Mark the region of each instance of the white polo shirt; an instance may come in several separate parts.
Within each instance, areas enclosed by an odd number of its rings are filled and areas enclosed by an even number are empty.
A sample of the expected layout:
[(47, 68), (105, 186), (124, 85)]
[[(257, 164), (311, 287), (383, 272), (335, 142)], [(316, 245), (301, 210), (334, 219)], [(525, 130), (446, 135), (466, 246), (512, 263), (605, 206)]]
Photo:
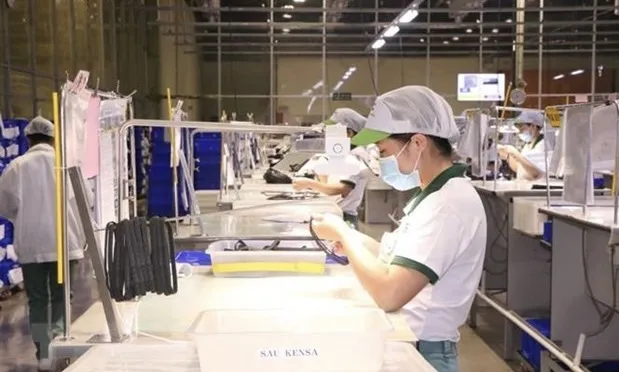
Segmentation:
[(459, 341), (458, 329), (466, 320), (481, 278), (485, 254), (487, 233), (486, 215), (481, 201), (477, 193), (468, 180), (462, 177), (464, 168), (456, 164), (440, 175), (425, 189), (417, 193), (405, 209), (406, 214), (397, 230), (382, 237), (380, 258), (386, 262), (416, 270), (427, 276), (430, 282), (417, 296), (404, 306), (403, 311), (408, 324), (421, 341)]
[(342, 197), (338, 200), (338, 204), (344, 213), (354, 216), (358, 216), (358, 209), (363, 199), (367, 184), (374, 175), (368, 163), (369, 155), (366, 149), (362, 147), (357, 147), (351, 151), (349, 158), (353, 160), (358, 168), (358, 172), (350, 176), (339, 179), (339, 182), (343, 183), (351, 187), (352, 189), (346, 197)]

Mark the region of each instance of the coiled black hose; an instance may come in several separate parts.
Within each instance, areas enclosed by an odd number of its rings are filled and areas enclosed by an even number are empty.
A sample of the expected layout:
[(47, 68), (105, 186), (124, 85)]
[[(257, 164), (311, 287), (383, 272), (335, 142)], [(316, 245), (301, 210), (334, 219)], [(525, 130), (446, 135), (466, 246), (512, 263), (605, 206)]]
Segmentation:
[(333, 250), (328, 247), (316, 234), (313, 228), (313, 218), (310, 218), (309, 225), (309, 230), (312, 237), (316, 242), (317, 245), (326, 253), (327, 257), (332, 259), (335, 262), (341, 265), (345, 266), (349, 264), (349, 261), (347, 257), (339, 256), (333, 252)]
[(172, 228), (170, 224), (160, 217), (154, 217), (147, 221), (143, 216), (128, 220), (124, 220), (119, 223), (111, 222), (106, 225), (105, 246), (105, 264), (107, 285), (112, 298), (117, 301), (127, 301), (151, 293), (170, 295), (178, 292), (178, 285), (175, 258), (175, 253)]

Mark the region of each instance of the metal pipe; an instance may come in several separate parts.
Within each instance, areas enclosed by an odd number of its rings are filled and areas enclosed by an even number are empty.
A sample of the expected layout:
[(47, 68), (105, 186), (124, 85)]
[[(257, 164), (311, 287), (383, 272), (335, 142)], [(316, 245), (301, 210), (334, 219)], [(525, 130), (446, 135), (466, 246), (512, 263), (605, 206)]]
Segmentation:
[[(277, 124), (276, 112), (275, 103), (275, 98), (273, 97), (275, 93), (275, 76), (276, 72), (275, 65), (275, 45), (274, 47), (275, 39), (274, 33), (275, 31), (273, 26), (274, 18), (274, 12), (271, 10), (269, 17), (270, 28), (269, 31), (270, 44), (269, 61), (270, 68), (269, 72), (270, 76), (269, 83), (269, 123), (273, 125)], [(270, 0), (270, 7), (274, 8), (275, 0)]]
[[(219, 27), (234, 28), (250, 28), (265, 29), (270, 26), (262, 22), (191, 22), (187, 21), (185, 26), (198, 26), (206, 29)], [(382, 28), (391, 24), (390, 22), (351, 23), (335, 22), (326, 23), (327, 28), (350, 29), (373, 29), (377, 27)], [(274, 28), (288, 28), (292, 30), (301, 29), (320, 29), (322, 26), (322, 22), (274, 22)], [(476, 27), (479, 25), (475, 22), (464, 22), (460, 23), (446, 22), (440, 22), (436, 23), (432, 23), (432, 29), (456, 29), (460, 30), (464, 27)], [(547, 21), (545, 26), (563, 26), (590, 25), (592, 21)], [(412, 22), (399, 24), (400, 29), (425, 29), (427, 26), (427, 22)], [(487, 22), (484, 26), (495, 28), (508, 27), (513, 24), (507, 24), (504, 22)], [(172, 22), (158, 21), (149, 22), (149, 26), (170, 26)], [(539, 25), (537, 22), (526, 22), (522, 24), (525, 28), (533, 28), (537, 29)], [(598, 21), (598, 25), (616, 25), (616, 20), (605, 20), (603, 21)], [(518, 26), (518, 21), (515, 25)]]
[[(544, 36), (543, 32), (544, 28), (544, 12), (542, 9), (539, 13), (539, 31), (538, 54), (538, 93), (541, 94), (543, 93), (542, 83), (543, 84), (542, 78), (543, 58), (543, 44)], [(538, 95), (538, 108), (542, 110), (542, 97)], [(544, 0), (539, 0), (540, 8), (543, 9), (544, 7)], [(547, 188), (549, 189), (549, 185)]]
[[(613, 197), (613, 206), (614, 208), (613, 223), (616, 227), (619, 223), (619, 194), (617, 182), (618, 182), (617, 177), (619, 177), (619, 120), (618, 120), (616, 128), (617, 129), (615, 151), (615, 159), (613, 179), (613, 185), (612, 189)], [(619, 101), (615, 100), (612, 104), (614, 105), (619, 115)]]
[[(278, 40), (288, 39), (311, 38), (322, 38), (322, 35), (318, 33), (282, 33), (277, 35)], [(326, 34), (327, 39), (361, 39), (365, 45), (367, 41), (367, 35), (359, 33), (353, 34)], [(249, 38), (266, 38), (265, 33), (251, 33), (227, 33), (222, 36), (229, 38), (238, 38), (241, 40)], [(397, 34), (400, 39), (413, 39), (426, 38), (427, 33), (415, 33), (409, 32), (405, 34)], [(214, 38), (219, 36), (219, 34), (206, 32), (207, 33), (193, 32), (179, 34), (182, 36), (191, 36), (196, 35), (202, 38)], [(495, 33), (489, 32), (484, 34), (484, 36), (493, 37), (513, 37), (513, 31)], [(444, 35), (451, 37), (456, 36), (462, 38), (477, 38), (478, 35), (469, 33), (459, 32)], [(574, 36), (574, 32), (558, 32), (550, 31), (543, 34), (546, 36)], [(608, 36), (619, 35), (619, 31), (600, 31), (598, 31), (598, 36)], [(525, 32), (525, 36), (529, 36), (533, 37), (538, 36), (539, 30), (529, 32)], [(578, 36), (591, 36), (591, 32), (578, 31)], [(167, 37), (174, 36), (173, 32), (162, 36)], [(431, 24), (427, 23), (428, 27)]]
[(477, 290), (477, 296), (492, 307), (498, 312), (531, 337), (540, 344), (543, 348), (547, 350), (560, 361), (563, 363), (574, 372), (589, 372), (579, 365), (575, 365), (568, 355), (553, 342), (541, 334), (513, 311), (506, 309), (497, 302), (492, 299), (480, 290)]
[[(217, 122), (182, 121), (133, 119), (122, 124), (119, 130), (119, 143), (123, 143), (127, 138), (127, 131), (136, 126), (169, 128), (173, 129), (180, 128), (197, 128), (204, 132), (219, 133), (254, 133), (277, 134), (285, 134), (304, 133), (312, 130), (309, 127), (274, 125), (238, 124), (238, 122), (223, 123)], [(123, 146), (117, 146), (116, 153), (116, 157), (118, 164), (118, 173), (117, 186), (119, 191), (117, 215), (118, 221), (122, 220), (122, 204), (125, 199), (125, 193), (123, 177), (122, 164), (125, 164), (125, 154)]]
[(12, 88), (11, 79), (11, 52), (9, 32), (9, 24), (7, 11), (7, 7), (3, 6), (0, 8), (2, 23), (1, 27), (3, 27), (3, 41), (4, 49), (3, 51), (4, 59), (4, 109), (5, 115), (12, 115), (11, 104), (11, 92)]
[[(374, 63), (373, 70), (374, 68), (373, 79), (374, 79), (373, 86), (376, 91), (374, 93), (378, 96), (380, 91), (379, 86), (379, 71), (378, 67), (379, 57), (379, 50), (374, 48)], [(379, 21), (379, 12), (378, 14), (379, 7), (379, 0), (375, 0), (374, 8), (375, 12), (374, 13), (375, 17), (374, 18), (376, 23), (380, 22)], [(378, 34), (381, 30), (378, 28), (376, 28), (374, 33)], [(326, 42), (326, 39), (323, 39), (323, 42)], [(326, 33), (325, 36), (326, 38)]]
[(594, 6), (593, 15), (592, 31), (591, 42), (591, 93), (594, 97), (596, 89), (596, 84), (597, 62), (596, 54), (597, 44), (597, 29), (598, 15), (597, 10), (598, 0), (593, 0), (593, 8)]
[(327, 115), (327, 82), (327, 70), (326, 61), (327, 57), (326, 36), (327, 28), (326, 30), (327, 20), (326, 21), (327, 14), (327, 0), (322, 0), (322, 6), (323, 10), (322, 15), (322, 83), (322, 120), (325, 120)]
[[(209, 7), (209, 12), (215, 12), (234, 13), (238, 12), (249, 13), (265, 13), (273, 11), (279, 13), (318, 13), (331, 10), (330, 8), (310, 7), (297, 7), (292, 9), (280, 7)], [(205, 7), (177, 6), (166, 6), (160, 5), (156, 6), (140, 5), (136, 6), (141, 10), (150, 11), (177, 11), (188, 10), (200, 13), (204, 13)], [(454, 12), (470, 12), (471, 8), (461, 7), (450, 7), (446, 8), (427, 8), (429, 9), (418, 8), (419, 13), (431, 13), (448, 14)], [(591, 11), (594, 7), (588, 6), (577, 7), (561, 6), (556, 7), (548, 7), (547, 10), (551, 12), (586, 12)], [(512, 7), (507, 6), (498, 8), (484, 8), (475, 11), (482, 13), (511, 13), (519, 10), (519, 7)], [(338, 9), (338, 13), (352, 13), (357, 14), (364, 13), (369, 14), (374, 13), (374, 8), (368, 8), (350, 7)], [(385, 7), (378, 10), (379, 13), (384, 14), (400, 13), (403, 7), (395, 8)], [(530, 12), (536, 12), (543, 9), (530, 6), (523, 9)], [(614, 10), (616, 6), (599, 7), (599, 10)], [(127, 7), (133, 7), (130, 3)]]
[[(426, 74), (426, 86), (430, 87), (431, 79), (431, 65), (430, 61), (431, 53), (431, 34), (430, 30), (431, 20), (431, 14), (428, 14), (427, 24), (426, 31), (427, 36), (425, 52)], [(431, 2), (427, 0), (426, 5), (426, 10), (431, 9)]]
[(524, 46), (525, 12), (524, 8), (526, 5), (526, 0), (517, 0), (516, 2), (517, 8), (520, 8), (520, 10), (516, 11), (516, 34), (514, 47), (515, 57), (515, 81), (516, 87), (519, 87), (522, 82), (524, 82), (523, 69), (524, 71)]
[[(334, 42), (328, 43), (325, 41), (321, 44), (317, 45), (310, 42), (282, 42), (280, 41), (271, 43), (269, 42), (238, 42), (223, 42), (221, 46), (232, 47), (237, 47), (245, 49), (252, 47), (259, 47), (276, 46), (281, 50), (285, 48), (301, 48), (307, 50), (324, 46), (348, 48), (356, 49), (355, 48), (363, 49), (367, 44), (359, 42), (338, 43)], [(539, 47), (540, 43), (539, 40), (529, 40), (521, 44), (518, 42), (511, 42), (497, 43), (491, 44), (495, 47), (517, 47), (526, 45)], [(219, 44), (211, 42), (203, 42), (194, 44), (179, 44), (183, 46), (213, 47)], [(580, 41), (567, 42), (560, 44), (563, 46), (571, 46), (590, 45), (591, 41)], [(610, 40), (598, 41), (596, 45), (608, 45), (619, 46), (619, 41)], [(478, 47), (480, 43), (466, 42), (456, 44), (458, 48), (467, 47)], [(397, 46), (423, 48), (419, 42), (405, 43)], [(435, 47), (444, 49), (451, 48), (441, 43), (434, 43)], [(546, 42), (547, 45), (557, 44), (551, 40)], [(268, 53), (265, 49), (264, 54)]]
[[(28, 39), (30, 59), (30, 65), (32, 69), (35, 73), (37, 69), (36, 62), (36, 31), (35, 27), (36, 11), (36, 7), (33, 0), (28, 0), (28, 16), (29, 20), (28, 25)], [(38, 115), (37, 84), (37, 79), (36, 75), (32, 75), (31, 79), (32, 103), (32, 111), (33, 117)]]
[(69, 256), (69, 244), (67, 224), (68, 222), (68, 210), (67, 203), (69, 199), (66, 166), (66, 106), (67, 93), (64, 88), (61, 94), (60, 121), (60, 139), (61, 157), (60, 162), (62, 170), (62, 176), (60, 181), (62, 185), (62, 200), (64, 201), (62, 211), (63, 216), (62, 231), (63, 236), (62, 239), (64, 246), (62, 259), (64, 268), (63, 277), (64, 307), (64, 339), (69, 340), (71, 336), (71, 326), (72, 322), (71, 303), (70, 263)]
[[(549, 54), (564, 54), (572, 56), (586, 54), (591, 53), (591, 49), (580, 49), (576, 50), (568, 49), (545, 49), (544, 53)], [(425, 56), (427, 52), (411, 51), (395, 51), (383, 50), (380, 55), (397, 57), (408, 56), (416, 57)], [(301, 51), (280, 51), (276, 50), (274, 55), (297, 56), (303, 55), (306, 56), (315, 56), (322, 55), (320, 51), (303, 50)], [(476, 55), (477, 51), (433, 51), (431, 55), (468, 56)], [(326, 55), (337, 56), (356, 56), (363, 57), (368, 55), (362, 51), (336, 51), (328, 51)], [(264, 55), (265, 51), (230, 50), (222, 51), (222, 55)], [(486, 50), (486, 55), (505, 56), (512, 54), (511, 50), (494, 50)], [(619, 52), (619, 48), (611, 49), (597, 49), (596, 54), (615, 54)], [(199, 54), (207, 56), (212, 54), (206, 50), (185, 51), (184, 54)], [(525, 54), (536, 54), (538, 50), (525, 51)], [(509, 48), (514, 47), (510, 43)]]
[[(74, 0), (69, 0), (69, 18), (70, 16), (69, 23), (69, 43), (68, 45), (72, 46), (76, 45), (75, 43), (77, 30), (76, 28), (75, 11), (75, 7)], [(77, 48), (71, 47), (70, 50), (71, 55), (70, 59), (71, 73), (76, 74), (77, 72), (77, 58), (76, 54)]]

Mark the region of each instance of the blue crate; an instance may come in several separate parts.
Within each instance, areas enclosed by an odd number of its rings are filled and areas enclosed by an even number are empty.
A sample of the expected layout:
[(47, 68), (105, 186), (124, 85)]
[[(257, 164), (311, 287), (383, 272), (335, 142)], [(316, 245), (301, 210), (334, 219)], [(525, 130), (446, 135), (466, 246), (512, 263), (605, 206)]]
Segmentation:
[(210, 254), (202, 251), (183, 251), (178, 253), (176, 257), (176, 263), (184, 263), (189, 264), (193, 266), (210, 266), (212, 264)]
[(619, 371), (619, 362), (615, 361), (607, 361), (609, 362), (604, 362), (588, 368), (592, 372), (615, 372)]
[[(530, 336), (522, 331), (521, 340), (521, 354), (536, 370), (540, 371), (541, 359), (540, 353), (544, 350), (542, 346)], [(526, 320), (530, 325), (547, 338), (550, 338), (550, 319), (535, 319), (531, 318)]]
[(194, 141), (198, 140), (199, 139), (214, 139), (221, 140), (221, 133), (217, 133), (213, 132), (214, 133), (199, 133), (194, 136)]

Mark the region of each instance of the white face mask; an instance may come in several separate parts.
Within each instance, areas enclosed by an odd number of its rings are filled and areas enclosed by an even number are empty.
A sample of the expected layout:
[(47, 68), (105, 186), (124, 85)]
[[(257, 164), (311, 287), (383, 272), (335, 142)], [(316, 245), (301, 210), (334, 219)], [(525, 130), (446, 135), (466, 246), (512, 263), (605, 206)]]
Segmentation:
[(401, 173), (397, 159), (408, 145), (409, 141), (399, 152), (397, 155), (391, 155), (387, 157), (379, 159), (381, 174), (383, 181), (397, 190), (402, 191), (410, 190), (414, 188), (419, 187), (421, 183), (418, 169), (417, 169), (420, 157), (420, 153), (416, 160), (413, 172), (409, 174), (405, 174)]

